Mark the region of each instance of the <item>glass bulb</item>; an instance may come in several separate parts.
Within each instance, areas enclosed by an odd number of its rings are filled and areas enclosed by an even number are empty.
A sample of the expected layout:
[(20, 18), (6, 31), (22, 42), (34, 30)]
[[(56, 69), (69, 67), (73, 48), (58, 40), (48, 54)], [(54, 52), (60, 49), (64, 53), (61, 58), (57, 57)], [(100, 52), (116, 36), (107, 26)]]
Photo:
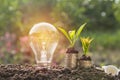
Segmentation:
[(30, 43), (30, 45), (35, 55), (36, 63), (39, 65), (37, 66), (46, 67), (50, 67), (51, 62), (53, 57), (53, 55), (58, 43), (58, 32), (56, 28), (52, 25), (48, 23), (44, 22), (36, 24), (35, 24), (32, 28), (29, 33)]

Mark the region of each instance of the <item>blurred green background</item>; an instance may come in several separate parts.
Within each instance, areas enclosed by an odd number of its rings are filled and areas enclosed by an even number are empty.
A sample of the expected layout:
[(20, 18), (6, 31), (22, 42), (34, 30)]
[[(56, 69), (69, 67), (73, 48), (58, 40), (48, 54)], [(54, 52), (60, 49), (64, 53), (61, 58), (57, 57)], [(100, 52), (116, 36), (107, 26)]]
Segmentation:
[[(67, 30), (78, 29), (80, 25), (86, 22), (87, 24), (81, 35), (82, 36), (89, 36), (93, 38), (95, 38), (94, 39), (90, 47), (90, 54), (95, 64), (100, 65), (104, 65), (111, 64), (115, 65), (119, 67), (120, 65), (120, 36), (120, 0), (0, 0), (0, 63), (3, 64), (11, 64), (9, 63), (16, 64), (24, 64), (26, 63), (35, 64), (34, 55), (30, 47), (29, 46), (29, 42), (28, 35), (29, 31), (33, 25), (39, 22), (48, 22), (58, 27), (59, 26), (64, 28)], [(68, 42), (64, 36), (61, 36), (60, 40), (53, 59), (53, 64), (58, 64), (63, 65), (64, 63), (64, 58), (65, 52), (68, 46)], [(80, 54), (82, 54), (81, 48), (81, 44), (80, 43), (76, 45), (76, 49), (80, 50)]]

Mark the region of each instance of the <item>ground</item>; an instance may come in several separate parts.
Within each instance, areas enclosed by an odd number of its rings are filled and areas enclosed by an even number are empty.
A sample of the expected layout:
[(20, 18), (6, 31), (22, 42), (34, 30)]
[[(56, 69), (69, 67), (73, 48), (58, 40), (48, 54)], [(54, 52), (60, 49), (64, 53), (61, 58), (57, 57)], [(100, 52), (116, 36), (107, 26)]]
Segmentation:
[(15, 65), (11, 64), (5, 65), (1, 64), (0, 67), (0, 80), (120, 80), (120, 75), (118, 76), (114, 76), (114, 77), (110, 75), (108, 75), (102, 71), (98, 70), (93, 67), (89, 68), (84, 68), (70, 69), (58, 66), (52, 66), (52, 68), (50, 69), (43, 68), (43, 69), (36, 68), (36, 67), (29, 64), (30, 65), (25, 65), (13, 64)]

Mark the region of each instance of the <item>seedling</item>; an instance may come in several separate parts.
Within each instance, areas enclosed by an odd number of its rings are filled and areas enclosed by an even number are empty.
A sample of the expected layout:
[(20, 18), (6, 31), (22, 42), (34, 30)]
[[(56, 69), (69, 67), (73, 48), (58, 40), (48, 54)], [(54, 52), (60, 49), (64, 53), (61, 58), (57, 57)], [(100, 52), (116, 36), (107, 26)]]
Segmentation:
[(70, 31), (68, 32), (64, 29), (60, 27), (58, 27), (58, 30), (60, 30), (68, 40), (70, 44), (70, 47), (74, 47), (75, 44), (81, 33), (86, 24), (85, 22), (83, 25), (81, 25), (77, 31), (75, 30)]
[(85, 56), (87, 55), (89, 49), (90, 43), (94, 40), (92, 38), (90, 39), (89, 37), (85, 38), (81, 37), (80, 39), (82, 44), (82, 48)]
[(90, 43), (91, 43), (93, 39), (91, 39), (88, 37), (86, 38), (80, 38), (82, 45), (83, 52), (84, 52), (81, 58), (80, 59), (79, 65), (86, 68), (93, 66), (92, 65), (91, 57), (87, 55), (89, 49)]
[(70, 68), (74, 68), (77, 67), (78, 59), (78, 51), (74, 49), (74, 46), (82, 31), (86, 24), (85, 22), (84, 24), (80, 26), (81, 27), (77, 30), (78, 31), (74, 30), (68, 32), (64, 29), (59, 27), (58, 30), (60, 30), (68, 40), (70, 44), (70, 47), (67, 49), (66, 54), (66, 59), (65, 57), (66, 63), (66, 67)]

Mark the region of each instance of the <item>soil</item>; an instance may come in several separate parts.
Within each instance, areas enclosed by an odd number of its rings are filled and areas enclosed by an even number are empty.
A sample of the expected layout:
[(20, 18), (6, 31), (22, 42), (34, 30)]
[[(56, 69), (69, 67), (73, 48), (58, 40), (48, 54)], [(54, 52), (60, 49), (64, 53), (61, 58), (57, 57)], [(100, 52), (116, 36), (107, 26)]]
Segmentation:
[(70, 69), (58, 66), (52, 66), (52, 68), (50, 69), (43, 68), (41, 69), (36, 68), (36, 67), (29, 64), (30, 65), (23, 65), (15, 64), (11, 64), (5, 65), (1, 64), (0, 67), (0, 80), (120, 80), (120, 72), (118, 76), (114, 76), (108, 75), (102, 71), (101, 70), (97, 70), (95, 67), (87, 68), (81, 68), (83, 67), (75, 69)]
[(81, 60), (86, 60), (91, 61), (92, 60), (90, 56), (82, 55), (80, 59)]
[(67, 49), (66, 53), (71, 53), (78, 54), (78, 53), (77, 49), (76, 51), (74, 47), (71, 47)]

